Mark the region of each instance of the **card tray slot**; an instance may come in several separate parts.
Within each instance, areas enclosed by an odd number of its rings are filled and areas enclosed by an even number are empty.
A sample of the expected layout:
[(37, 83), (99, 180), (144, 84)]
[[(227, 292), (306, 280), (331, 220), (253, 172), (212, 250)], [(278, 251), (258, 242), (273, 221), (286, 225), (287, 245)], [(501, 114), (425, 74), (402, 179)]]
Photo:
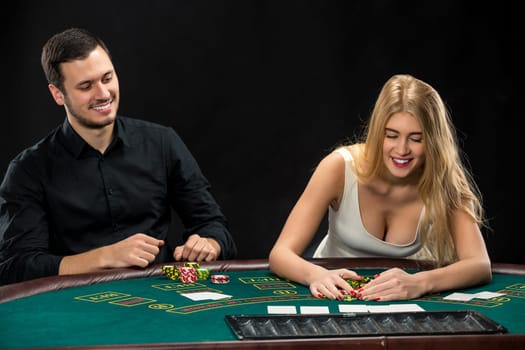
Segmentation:
[(352, 313), (313, 315), (225, 315), (226, 321), (238, 339), (267, 339), (290, 338), (335, 337), (381, 336), (424, 335), (469, 334), (483, 334), (506, 333), (507, 329), (478, 312), (471, 310), (454, 310), (452, 311), (430, 311), (354, 314)]

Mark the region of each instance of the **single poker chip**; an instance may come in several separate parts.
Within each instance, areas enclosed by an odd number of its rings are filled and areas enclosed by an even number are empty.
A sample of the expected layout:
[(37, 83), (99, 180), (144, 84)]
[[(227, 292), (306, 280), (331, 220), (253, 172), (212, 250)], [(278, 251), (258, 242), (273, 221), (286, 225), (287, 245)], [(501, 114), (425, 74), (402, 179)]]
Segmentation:
[(228, 275), (216, 274), (212, 275), (211, 276), (211, 281), (212, 283), (221, 284), (225, 284), (230, 282), (230, 279)]
[(184, 262), (184, 266), (187, 267), (192, 267), (196, 269), (199, 269), (200, 268), (200, 264), (197, 262)]

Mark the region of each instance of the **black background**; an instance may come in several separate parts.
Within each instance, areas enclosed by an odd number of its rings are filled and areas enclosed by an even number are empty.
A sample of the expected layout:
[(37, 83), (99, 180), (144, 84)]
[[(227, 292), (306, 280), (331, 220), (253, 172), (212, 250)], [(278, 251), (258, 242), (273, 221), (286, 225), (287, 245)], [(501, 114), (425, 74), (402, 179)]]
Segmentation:
[[(525, 264), (522, 252), (521, 201), (521, 166), (523, 154), (520, 148), (522, 104), (518, 104), (518, 73), (523, 63), (520, 11), (503, 1), (490, 3), (452, 1), (376, 1), (364, 0), (332, 1), (171, 1), (167, 0), (14, 1), (1, 15), (3, 90), (0, 169), (2, 176), (11, 158), (63, 121), (66, 112), (51, 99), (40, 64), (41, 47), (52, 34), (72, 26), (84, 27), (102, 37), (111, 50), (120, 81), (121, 95), (120, 113), (174, 127), (192, 151), (212, 185), (213, 192), (229, 219), (230, 227), (239, 247), (239, 258), (266, 258), (288, 214), (318, 161), (337, 144), (354, 135), (368, 116), (382, 84), (394, 73), (409, 73), (434, 85), (450, 108), (462, 145), (484, 198), (492, 231), (484, 233), (492, 261)], [(319, 230), (317, 241), (326, 229), (325, 222)]]

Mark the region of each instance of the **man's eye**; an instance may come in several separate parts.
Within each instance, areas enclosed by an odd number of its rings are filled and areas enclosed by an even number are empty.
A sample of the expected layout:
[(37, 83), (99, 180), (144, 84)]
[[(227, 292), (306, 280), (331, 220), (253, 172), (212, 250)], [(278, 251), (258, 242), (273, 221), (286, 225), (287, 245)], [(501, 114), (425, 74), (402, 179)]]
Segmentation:
[(104, 76), (102, 80), (103, 83), (108, 83), (112, 80), (113, 76), (112, 74), (108, 74)]

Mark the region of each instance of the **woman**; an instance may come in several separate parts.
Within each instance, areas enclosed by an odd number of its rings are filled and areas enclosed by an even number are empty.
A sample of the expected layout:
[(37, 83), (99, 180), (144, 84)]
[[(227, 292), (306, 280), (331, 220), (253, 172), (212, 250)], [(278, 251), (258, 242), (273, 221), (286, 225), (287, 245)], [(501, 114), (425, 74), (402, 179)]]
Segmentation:
[[(304, 191), (295, 205), (269, 255), (270, 269), (278, 275), (308, 286), (314, 296), (341, 300), (344, 294), (355, 294), (359, 299), (381, 301), (414, 299), (426, 294), (491, 282), (490, 259), (481, 233), (484, 223), (481, 196), (471, 175), (462, 161), (453, 125), (441, 97), (430, 85), (409, 75), (395, 75), (386, 82), (380, 93), (361, 142), (341, 146), (326, 156), (318, 165)], [(434, 261), (436, 268), (411, 274), (397, 267), (387, 270), (355, 292), (345, 279), (361, 280), (361, 276), (348, 269), (327, 270), (302, 258), (303, 253), (312, 240), (327, 210), (329, 214), (329, 230), (314, 253), (314, 258), (334, 257), (407, 257)]]

